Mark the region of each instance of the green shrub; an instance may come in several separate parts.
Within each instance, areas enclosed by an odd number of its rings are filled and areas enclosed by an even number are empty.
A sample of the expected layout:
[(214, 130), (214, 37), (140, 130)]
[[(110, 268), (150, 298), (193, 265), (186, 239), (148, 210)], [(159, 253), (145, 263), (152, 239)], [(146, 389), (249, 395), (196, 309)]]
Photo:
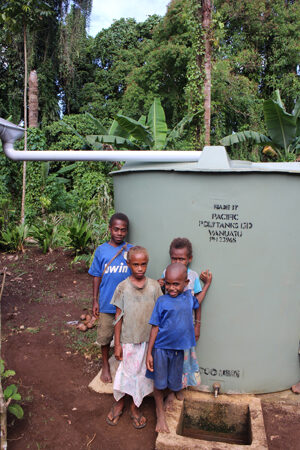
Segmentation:
[(92, 233), (89, 227), (89, 223), (83, 219), (79, 220), (80, 219), (75, 218), (70, 226), (68, 235), (70, 240), (70, 244), (69, 245), (76, 255), (85, 253), (86, 251), (90, 249), (92, 240), (91, 241)]
[[(3, 392), (4, 397), (7, 407), (8, 411), (14, 415), (19, 419), (23, 418), (24, 413), (23, 409), (19, 404), (14, 402), (21, 400), (21, 396), (18, 391), (18, 387), (14, 384), (9, 384), (11, 385), (6, 386)], [(0, 368), (1, 380), (8, 378), (15, 375), (15, 371), (11, 370), (5, 370), (4, 360), (0, 359)]]
[(28, 226), (24, 224), (18, 225), (13, 225), (6, 229), (1, 231), (1, 235), (0, 244), (5, 250), (12, 251), (20, 251), (24, 252), (24, 246), (25, 240), (28, 235)]
[(32, 225), (30, 235), (37, 241), (44, 254), (48, 252), (52, 252), (52, 251), (58, 243), (59, 239), (59, 231), (58, 226), (61, 219), (56, 217), (51, 218), (53, 219), (41, 221), (36, 225)]

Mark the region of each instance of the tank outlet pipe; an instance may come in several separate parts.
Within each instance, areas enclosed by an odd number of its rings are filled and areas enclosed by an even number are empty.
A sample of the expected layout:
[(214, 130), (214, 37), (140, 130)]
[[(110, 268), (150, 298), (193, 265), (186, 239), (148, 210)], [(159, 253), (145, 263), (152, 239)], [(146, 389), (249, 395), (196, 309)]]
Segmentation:
[(9, 158), (16, 161), (124, 161), (147, 162), (194, 162), (198, 161), (201, 155), (201, 151), (125, 151), (98, 151), (94, 150), (86, 151), (77, 151), (73, 150), (67, 151), (18, 151), (14, 149), (14, 142), (22, 137), (24, 132), (23, 128), (15, 125), (8, 121), (0, 118), (0, 137), (2, 141), (4, 153)]
[(214, 397), (217, 398), (220, 392), (220, 390), (221, 386), (219, 382), (215, 382), (213, 385), (213, 387)]

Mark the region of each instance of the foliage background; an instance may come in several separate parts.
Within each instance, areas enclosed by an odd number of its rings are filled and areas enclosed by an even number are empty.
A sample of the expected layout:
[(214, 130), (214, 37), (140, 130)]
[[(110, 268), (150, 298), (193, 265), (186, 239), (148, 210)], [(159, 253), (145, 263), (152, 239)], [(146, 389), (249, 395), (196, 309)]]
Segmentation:
[[(173, 148), (191, 150), (203, 146), (203, 73), (195, 59), (203, 54), (202, 29), (194, 11), (202, 3), (195, 0), (171, 0), (165, 17), (154, 15), (140, 23), (130, 18), (117, 20), (108, 28), (101, 31), (93, 38), (86, 31), (92, 4), (91, 0), (48, 0), (51, 14), (45, 14), (42, 5), (32, 0), (12, 0), (10, 5), (24, 8), (29, 2), (32, 8), (27, 11), (26, 19), (30, 25), (27, 29), (29, 70), (37, 69), (39, 85), (39, 128), (29, 130), (29, 149), (79, 150), (88, 147), (84, 136), (103, 134), (96, 122), (84, 113), (91, 113), (106, 129), (110, 126), (116, 114), (121, 113), (136, 120), (147, 114), (155, 98), (160, 98), (165, 114), (169, 131), (187, 114), (197, 113), (182, 135), (175, 140)], [(233, 132), (248, 130), (266, 132), (263, 119), (263, 102), (274, 95), (278, 88), (287, 111), (291, 112), (300, 91), (299, 51), (300, 47), (300, 3), (293, 0), (215, 0), (211, 27), (212, 65), (211, 144), (218, 144), (221, 138)], [(100, 229), (112, 208), (112, 188), (109, 172), (116, 167), (108, 163), (52, 163), (48, 166), (43, 163), (28, 163), (26, 205), (26, 221), (30, 226), (38, 219), (47, 220), (54, 215), (63, 217), (67, 224), (71, 217), (89, 219), (101, 240)], [(0, 116), (15, 123), (23, 123), (23, 92), (24, 70), (23, 37), (21, 29), (15, 28), (6, 19), (7, 10), (0, 4)], [(21, 163), (8, 161), (0, 150), (0, 225), (18, 221), (21, 185)], [(261, 157), (261, 146), (245, 143), (228, 149), (231, 157), (256, 160)]]

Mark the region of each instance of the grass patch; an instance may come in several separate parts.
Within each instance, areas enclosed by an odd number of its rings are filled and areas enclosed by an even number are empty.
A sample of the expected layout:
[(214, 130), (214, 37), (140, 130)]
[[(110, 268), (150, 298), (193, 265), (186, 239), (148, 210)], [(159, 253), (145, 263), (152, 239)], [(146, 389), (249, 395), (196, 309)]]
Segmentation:
[(82, 332), (77, 329), (71, 326), (68, 335), (68, 339), (67, 346), (72, 352), (76, 351), (84, 355), (89, 354), (93, 357), (98, 357), (99, 353), (99, 348), (95, 344), (97, 333), (97, 329), (96, 327), (85, 332)]
[(42, 302), (43, 298), (44, 297), (36, 297), (38, 298), (33, 298), (29, 300), (29, 303), (34, 302), (34, 303), (38, 303)]
[(28, 327), (23, 331), (29, 332), (27, 333), (35, 334), (39, 333), (41, 329), (39, 328), (41, 327)]
[(91, 298), (76, 298), (75, 301), (75, 303), (79, 305), (84, 309), (86, 309), (91, 310), (91, 306), (92, 302), (91, 303)]

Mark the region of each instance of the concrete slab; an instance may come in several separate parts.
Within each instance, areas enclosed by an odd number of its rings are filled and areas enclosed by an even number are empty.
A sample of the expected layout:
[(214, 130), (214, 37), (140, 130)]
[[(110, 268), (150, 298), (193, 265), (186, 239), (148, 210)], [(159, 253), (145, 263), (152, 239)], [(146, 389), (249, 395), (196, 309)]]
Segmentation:
[(91, 390), (93, 390), (98, 393), (103, 394), (113, 394), (113, 383), (116, 371), (120, 362), (115, 359), (114, 355), (109, 358), (109, 361), (112, 378), (112, 382), (110, 383), (103, 383), (100, 378), (102, 370), (102, 368), (99, 372), (90, 383), (88, 386)]
[(159, 433), (156, 442), (156, 450), (194, 450), (198, 449), (213, 450), (241, 450), (249, 449), (262, 450), (268, 448), (267, 443), (261, 406), (260, 399), (253, 396), (225, 395), (221, 395), (217, 398), (212, 397), (212, 395), (193, 391), (185, 391), (185, 401), (191, 403), (204, 402), (218, 404), (226, 403), (227, 404), (248, 405), (250, 414), (250, 422), (252, 441), (251, 445), (239, 445), (220, 442), (201, 440), (187, 437), (179, 435), (182, 427), (184, 403), (177, 400), (174, 401), (174, 410), (166, 412), (167, 418), (167, 422), (171, 433)]

